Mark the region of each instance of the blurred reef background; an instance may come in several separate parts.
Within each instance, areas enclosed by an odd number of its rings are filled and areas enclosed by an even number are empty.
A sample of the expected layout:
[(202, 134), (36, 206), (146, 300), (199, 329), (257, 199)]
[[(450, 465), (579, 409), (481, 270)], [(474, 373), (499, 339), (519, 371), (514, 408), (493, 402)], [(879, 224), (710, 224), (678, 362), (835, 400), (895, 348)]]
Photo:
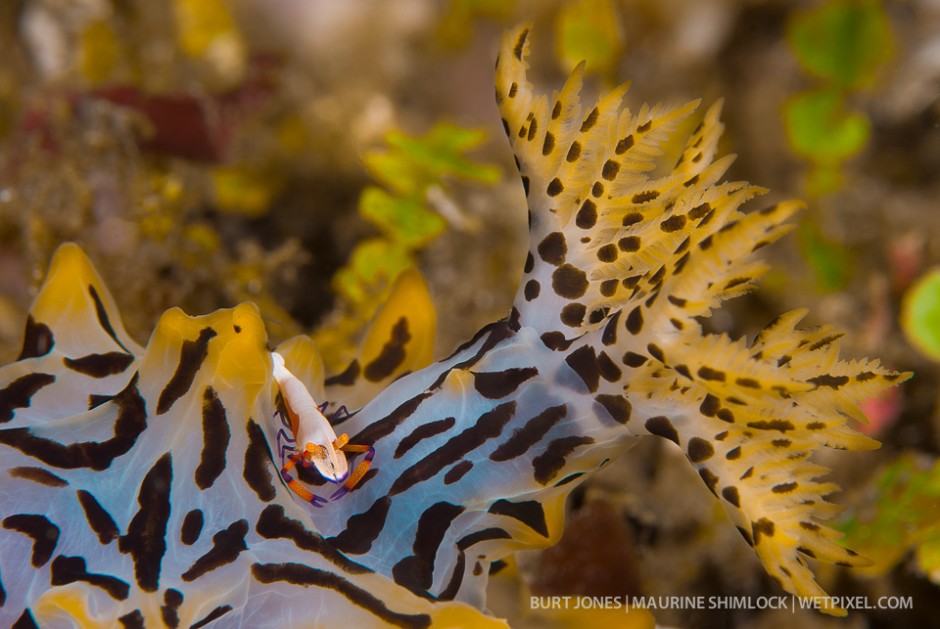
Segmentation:
[[(878, 452), (829, 453), (822, 462), (834, 468), (847, 544), (875, 562), (866, 570), (823, 569), (821, 582), (833, 596), (912, 596), (913, 609), (852, 611), (845, 621), (800, 611), (665, 609), (654, 614), (660, 624), (688, 627), (860, 627), (940, 626), (940, 24), (940, 2), (933, 0), (10, 0), (0, 3), (0, 203), (0, 356), (4, 364), (17, 357), (25, 314), (56, 246), (75, 240), (88, 252), (114, 293), (130, 333), (143, 344), (159, 314), (175, 305), (194, 315), (250, 299), (260, 305), (273, 344), (300, 332), (311, 333), (334, 373), (354, 354), (358, 337), (400, 272), (415, 266), (427, 277), (438, 311), (437, 357), (446, 355), (481, 326), (507, 314), (522, 271), (527, 238), (525, 200), (494, 103), (492, 68), (501, 31), (522, 20), (533, 20), (537, 35), (530, 77), (543, 89), (559, 89), (575, 64), (586, 58), (589, 92), (631, 80), (628, 105), (724, 100), (724, 151), (739, 155), (729, 175), (771, 189), (764, 202), (797, 197), (809, 202), (794, 233), (767, 251), (773, 269), (759, 291), (737, 300), (707, 322), (711, 329), (750, 336), (780, 312), (807, 305), (811, 324), (831, 323), (844, 331), (843, 355), (880, 357), (889, 368), (915, 371), (915, 379), (866, 406), (867, 433), (885, 442)], [(567, 535), (556, 549), (523, 556), (492, 580), (491, 609), (517, 626), (576, 626), (589, 618), (529, 610), (528, 595), (772, 596), (781, 594), (677, 450), (652, 441), (638, 446), (574, 495)], [(650, 616), (619, 612), (590, 618), (608, 626), (648, 626)]]

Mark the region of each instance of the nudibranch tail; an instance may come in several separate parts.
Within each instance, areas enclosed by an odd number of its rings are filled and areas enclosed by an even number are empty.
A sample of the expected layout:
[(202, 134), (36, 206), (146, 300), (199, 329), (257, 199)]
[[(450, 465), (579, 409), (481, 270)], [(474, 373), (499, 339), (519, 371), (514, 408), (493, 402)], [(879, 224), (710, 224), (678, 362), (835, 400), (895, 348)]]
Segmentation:
[(823, 595), (803, 557), (858, 566), (863, 560), (837, 543), (838, 534), (820, 522), (832, 516), (835, 508), (824, 499), (837, 487), (816, 480), (828, 470), (807, 460), (819, 446), (865, 450), (879, 445), (847, 427), (846, 418), (863, 419), (858, 403), (909, 376), (883, 369), (875, 361), (838, 361), (838, 335), (828, 328), (796, 330), (801, 313), (786, 314), (767, 327), (751, 345), (720, 335), (705, 335), (696, 317), (707, 316), (723, 302), (751, 290), (766, 266), (749, 258), (791, 229), (785, 222), (802, 204), (788, 201), (745, 214), (740, 205), (765, 191), (745, 183), (720, 181), (732, 158), (715, 158), (721, 127), (718, 104), (710, 108), (687, 140), (673, 169), (656, 177), (653, 172), (667, 142), (675, 140), (679, 123), (694, 111), (697, 102), (670, 109), (644, 106), (635, 116), (621, 105), (625, 87), (615, 89), (590, 108), (580, 104), (580, 68), (552, 100), (536, 95), (526, 77), (529, 27), (525, 25), (505, 36), (497, 64), (497, 100), (528, 198), (531, 242), (522, 285), (514, 303), (514, 324), (536, 329), (547, 346), (568, 354), (566, 360), (595, 397), (597, 411), (637, 434), (654, 434), (677, 443), (757, 553), (770, 575), (788, 592), (808, 596)]

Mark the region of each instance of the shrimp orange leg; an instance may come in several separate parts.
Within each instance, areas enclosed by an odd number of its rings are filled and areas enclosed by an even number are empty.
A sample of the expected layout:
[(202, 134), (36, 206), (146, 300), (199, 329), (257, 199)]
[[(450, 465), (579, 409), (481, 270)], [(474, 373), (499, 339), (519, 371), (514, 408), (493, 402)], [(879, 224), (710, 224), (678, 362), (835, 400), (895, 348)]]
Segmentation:
[(356, 487), (368, 471), (375, 454), (375, 449), (371, 446), (348, 444), (348, 436), (344, 434), (337, 439), (337, 447), (347, 453), (366, 453), (363, 459), (348, 476), (342, 487), (331, 496), (331, 500), (335, 500), (341, 497)]
[(310, 492), (301, 482), (290, 475), (291, 470), (295, 467), (298, 462), (305, 466), (310, 465), (302, 455), (294, 454), (288, 456), (284, 466), (280, 472), (282, 477), (290, 489), (300, 497), (314, 506), (319, 508), (327, 505), (327, 500)]

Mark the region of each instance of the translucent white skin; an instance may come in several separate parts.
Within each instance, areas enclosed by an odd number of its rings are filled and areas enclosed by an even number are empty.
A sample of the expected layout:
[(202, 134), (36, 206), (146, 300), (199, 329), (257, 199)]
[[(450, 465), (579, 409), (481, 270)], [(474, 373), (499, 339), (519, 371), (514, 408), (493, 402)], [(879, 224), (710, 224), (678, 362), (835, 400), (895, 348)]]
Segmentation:
[(345, 455), (334, 447), (337, 437), (329, 421), (320, 411), (317, 404), (305, 386), (286, 366), (283, 356), (276, 352), (272, 352), (273, 376), (279, 387), (283, 398), (291, 414), (291, 423), (294, 428), (294, 436), (299, 448), (309, 453), (309, 458), (323, 477), (332, 482), (342, 482), (347, 478), (349, 471)]

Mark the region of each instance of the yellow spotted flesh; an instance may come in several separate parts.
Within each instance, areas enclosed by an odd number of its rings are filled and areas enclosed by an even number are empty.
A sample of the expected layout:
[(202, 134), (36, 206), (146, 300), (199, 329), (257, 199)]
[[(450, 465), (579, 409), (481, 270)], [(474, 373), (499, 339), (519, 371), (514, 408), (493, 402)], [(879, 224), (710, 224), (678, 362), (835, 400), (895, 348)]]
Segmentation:
[[(403, 276), (349, 368), (327, 378), (311, 340), (300, 336), (275, 348), (318, 401), (329, 401), (336, 432), (376, 449), (372, 468), (354, 491), (318, 510), (298, 498), (280, 477), (278, 394), (262, 320), (251, 303), (195, 318), (173, 308), (161, 318), (145, 349), (126, 334), (110, 293), (77, 245), (62, 245), (30, 313), (21, 358), (0, 370), (0, 626), (324, 626), (502, 626), (485, 612), (484, 590), (490, 569), (515, 550), (551, 545), (560, 535), (566, 494), (642, 434), (661, 436), (681, 448), (780, 586), (799, 595), (822, 595), (802, 557), (850, 565), (861, 563), (822, 522), (836, 509), (822, 498), (834, 489), (807, 457), (820, 446), (853, 449), (878, 445), (846, 427), (847, 418), (862, 418), (856, 404), (901, 378), (871, 361), (838, 361), (838, 335), (827, 328), (797, 330), (800, 312), (780, 316), (752, 344), (702, 332), (696, 318), (749, 289), (763, 267), (749, 260), (753, 251), (784, 234), (794, 202), (744, 214), (740, 204), (761, 192), (746, 184), (720, 182), (729, 159), (714, 159), (720, 126), (717, 107), (706, 112), (672, 172), (654, 179), (650, 173), (663, 146), (696, 107), (625, 109), (618, 88), (592, 107), (579, 103), (580, 69), (552, 99), (537, 95), (526, 79), (527, 26), (506, 35), (497, 63), (497, 98), (527, 193), (532, 236), (524, 278), (510, 316), (486, 327), (448, 358), (429, 366), (435, 318), (425, 285), (417, 273)], [(300, 480), (318, 495), (333, 493), (323, 479), (299, 469)]]

